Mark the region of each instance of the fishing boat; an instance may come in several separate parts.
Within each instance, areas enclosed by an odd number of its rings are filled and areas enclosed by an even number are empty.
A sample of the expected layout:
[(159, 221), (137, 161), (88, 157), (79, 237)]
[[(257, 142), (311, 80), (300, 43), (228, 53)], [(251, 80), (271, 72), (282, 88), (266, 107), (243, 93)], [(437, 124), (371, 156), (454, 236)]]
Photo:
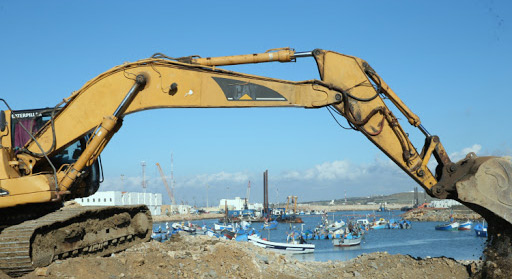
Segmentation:
[[(174, 231), (183, 231), (187, 232), (191, 234), (195, 234), (197, 230), (195, 225), (189, 222), (188, 224), (181, 223), (173, 223), (171, 226)], [(166, 227), (169, 232), (169, 227), (167, 222), (166, 224)]]
[(474, 231), (475, 229), (476, 236), (481, 237), (487, 237), (487, 226), (484, 222), (483, 224), (478, 224), (474, 226)]
[(448, 231), (457, 231), (460, 225), (458, 222), (452, 222), (452, 223), (437, 225), (435, 226), (435, 230)]
[(182, 226), (183, 231), (184, 231), (191, 234), (195, 234), (197, 230), (195, 230), (197, 229), (193, 227), (188, 225), (183, 225), (185, 226)]
[(236, 233), (230, 230), (226, 229), (223, 230), (218, 234), (222, 237), (226, 239), (230, 239), (230, 240), (234, 238), (236, 234)]
[(231, 225), (221, 224), (216, 223), (215, 222), (213, 230), (214, 229), (216, 231), (229, 230), (234, 231), (234, 226), (230, 224)]
[(468, 220), (468, 221), (465, 222), (460, 224), (458, 228), (458, 230), (471, 230), (472, 224), (472, 222)]
[(401, 220), (399, 224), (400, 224), (400, 228), (403, 229), (411, 229), (412, 225), (411, 226), (411, 221), (405, 220)]
[(372, 229), (383, 229), (387, 228), (387, 226), (388, 222), (383, 218), (378, 219), (380, 220), (375, 221), (373, 225), (369, 227)]
[(207, 229), (205, 233), (204, 231), (204, 234), (211, 237), (217, 237), (217, 238), (221, 237), (220, 234), (216, 233), (213, 229)]
[(391, 229), (399, 229), (401, 228), (400, 225), (399, 221), (398, 221), (394, 219), (390, 219), (386, 226), (386, 228)]
[[(182, 226), (181, 224), (176, 222), (177, 223), (173, 223), (171, 226), (173, 230), (182, 230)], [(169, 223), (166, 223), (166, 227), (168, 224)]]
[(454, 221), (453, 214), (453, 210), (450, 215), (450, 223), (449, 223), (438, 225), (435, 226), (435, 230), (448, 231), (457, 231), (460, 225), (459, 223)]
[(355, 222), (362, 227), (370, 226), (369, 225), (370, 223), (367, 218), (363, 218), (365, 219), (359, 219)]
[(276, 220), (272, 220), (274, 221), (266, 222), (264, 223), (261, 228), (263, 230), (273, 230), (277, 229), (278, 222)]
[(339, 246), (344, 247), (360, 245), (362, 238), (360, 235), (355, 236), (351, 234), (350, 234), (345, 237), (337, 239), (333, 239), (332, 241), (334, 246)]
[(253, 243), (254, 245), (278, 252), (284, 253), (301, 254), (309, 253), (313, 253), (315, 249), (315, 244), (299, 243), (295, 241), (289, 243), (279, 242), (274, 242), (263, 239), (255, 235), (249, 235), (248, 238), (249, 242)]
[(330, 239), (337, 239), (342, 238), (345, 232), (345, 228), (343, 227), (339, 229), (330, 233), (329, 236)]

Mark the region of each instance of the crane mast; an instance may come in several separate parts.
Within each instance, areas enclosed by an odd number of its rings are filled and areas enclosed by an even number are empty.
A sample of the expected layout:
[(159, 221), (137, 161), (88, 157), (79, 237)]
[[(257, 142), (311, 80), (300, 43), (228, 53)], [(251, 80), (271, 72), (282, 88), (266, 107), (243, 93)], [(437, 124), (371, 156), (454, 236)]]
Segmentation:
[[(159, 163), (156, 163), (156, 167), (157, 166), (161, 176), (163, 182), (165, 186), (169, 197), (172, 203), (172, 205), (173, 207), (177, 207), (175, 199), (172, 191), (168, 184), (163, 171)], [(171, 208), (171, 211), (175, 210), (176, 208)]]

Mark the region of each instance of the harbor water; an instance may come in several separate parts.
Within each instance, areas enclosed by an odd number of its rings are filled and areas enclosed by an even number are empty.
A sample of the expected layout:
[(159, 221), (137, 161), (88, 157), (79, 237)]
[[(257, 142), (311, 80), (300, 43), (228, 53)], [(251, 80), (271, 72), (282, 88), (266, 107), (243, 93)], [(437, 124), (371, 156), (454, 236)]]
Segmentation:
[[(423, 258), (444, 256), (458, 260), (475, 260), (480, 258), (485, 246), (486, 238), (476, 236), (474, 230), (466, 231), (438, 231), (434, 229), (436, 225), (443, 224), (443, 222), (412, 222), (412, 229), (388, 229), (370, 230), (366, 232), (360, 245), (351, 247), (335, 247), (330, 239), (318, 240), (308, 240), (308, 243), (315, 244), (315, 252), (311, 254), (294, 255), (298, 260), (310, 261), (349, 260), (363, 254), (378, 252), (386, 252), (390, 254), (400, 254)], [(312, 230), (321, 223), (321, 215), (299, 215), (305, 223), (279, 223), (276, 230), (261, 230), (263, 223), (253, 223), (252, 227), (261, 232), (261, 237), (277, 242), (286, 242), (288, 233), (292, 231), (308, 230)], [(374, 215), (368, 218), (371, 222), (374, 218), (399, 219), (400, 210), (380, 213), (361, 211), (353, 212), (337, 212), (328, 214), (328, 219), (338, 221), (342, 220), (346, 222), (362, 218), (368, 215)], [(190, 222), (198, 225), (212, 227), (218, 220), (207, 219)], [(165, 223), (154, 223), (154, 230), (160, 228), (165, 229)]]

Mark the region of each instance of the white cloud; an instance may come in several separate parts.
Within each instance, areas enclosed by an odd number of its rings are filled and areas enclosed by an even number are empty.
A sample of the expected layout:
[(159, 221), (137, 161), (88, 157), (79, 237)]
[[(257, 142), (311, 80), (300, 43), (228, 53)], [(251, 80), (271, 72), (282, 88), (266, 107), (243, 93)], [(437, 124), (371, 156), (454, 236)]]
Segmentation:
[[(467, 147), (462, 149), (462, 150), (451, 153), (449, 156), (452, 162), (457, 162), (462, 159), (465, 158), (468, 153), (473, 152), (478, 155), (480, 155), (477, 153), (480, 153), (483, 147), (479, 144), (474, 144), (470, 147)], [(438, 164), (434, 157), (432, 156), (427, 166), (433, 172)]]
[[(293, 169), (285, 170), (279, 173), (270, 170), (269, 181), (270, 202), (283, 201), (287, 195), (297, 195), (301, 201), (327, 200), (342, 198), (346, 192), (348, 196), (362, 196), (386, 194), (409, 191), (418, 186), (411, 178), (389, 159), (379, 154), (372, 162), (359, 164), (346, 160), (340, 160), (324, 162), (305, 169)], [(224, 198), (245, 197), (248, 181), (251, 180), (251, 201), (262, 202), (262, 176), (260, 171), (247, 171), (231, 172), (223, 171), (218, 173), (206, 174), (199, 174), (187, 177), (176, 177), (175, 197), (179, 201), (191, 202), (195, 201), (203, 205), (208, 197), (210, 205), (218, 203), (219, 199)], [(134, 191), (142, 192), (142, 178), (138, 176), (126, 177), (122, 184), (119, 177), (113, 178), (106, 178), (100, 190)], [(152, 177), (146, 177), (149, 192), (158, 192), (163, 194), (164, 202), (168, 201), (167, 193), (159, 175)], [(475, 144), (449, 155), (454, 162), (465, 157), (467, 153), (472, 152), (486, 154), (491, 153), (484, 150), (480, 144)], [(432, 158), (429, 167), (433, 170), (436, 163)], [(167, 177), (168, 182), (171, 178)], [(209, 186), (207, 195), (207, 186)]]
[[(270, 202), (281, 201), (288, 195), (298, 195), (300, 200), (306, 201), (317, 200), (326, 200), (342, 198), (346, 190), (348, 196), (360, 196), (391, 193), (411, 190), (415, 183), (389, 159), (382, 160), (377, 157), (373, 162), (365, 164), (356, 164), (347, 160), (326, 162), (311, 167), (303, 170), (286, 170), (279, 174), (270, 174), (269, 179)], [(244, 197), (247, 189), (247, 182), (251, 179), (251, 201), (262, 202), (262, 177), (260, 172), (223, 172), (211, 174), (200, 174), (190, 177), (176, 177), (175, 195), (178, 201), (182, 200), (191, 202), (193, 200), (203, 203), (206, 199), (206, 185), (210, 186), (208, 194), (210, 204), (215, 204), (220, 198), (232, 198), (236, 196)], [(141, 182), (141, 177), (127, 177), (122, 185), (119, 178), (104, 179), (101, 190), (142, 191)], [(164, 201), (168, 200), (166, 192), (160, 177), (147, 177), (148, 192), (158, 192), (164, 194)]]
[(183, 179), (182, 185), (186, 187), (189, 186), (204, 186), (208, 184), (225, 183), (229, 184), (230, 183), (243, 183), (249, 181), (249, 174), (241, 172), (231, 173), (226, 172), (222, 171), (223, 172), (212, 174), (203, 174), (197, 175), (193, 177)]
[(473, 152), (478, 155), (480, 155), (478, 153), (482, 150), (482, 146), (479, 144), (475, 144), (470, 147), (467, 147), (460, 151), (452, 153), (449, 155), (451, 160), (454, 162), (456, 162), (464, 158), (468, 153)]
[(348, 179), (353, 180), (366, 173), (366, 169), (360, 166), (356, 166), (352, 164), (348, 161), (335, 161), (331, 162), (326, 162), (303, 171), (292, 170), (283, 172), (282, 174), (278, 176), (278, 179), (285, 180), (309, 180), (330, 181), (338, 179)]

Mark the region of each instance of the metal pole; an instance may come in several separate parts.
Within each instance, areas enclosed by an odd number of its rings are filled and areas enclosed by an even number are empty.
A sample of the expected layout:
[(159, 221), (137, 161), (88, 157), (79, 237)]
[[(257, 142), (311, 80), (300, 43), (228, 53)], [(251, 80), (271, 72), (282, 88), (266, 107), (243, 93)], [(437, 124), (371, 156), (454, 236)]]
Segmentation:
[(141, 74), (136, 76), (135, 84), (132, 86), (130, 90), (125, 97), (114, 113), (114, 117), (121, 118), (124, 113), (132, 102), (133, 100), (139, 92), (139, 91), (143, 89), (146, 83), (146, 77), (145, 77)]
[(293, 55), (294, 59), (295, 58), (309, 57), (313, 56), (313, 52), (311, 51), (307, 51), (303, 52), (295, 52)]
[(431, 135), (424, 127), (421, 123), (418, 127), (423, 134), (427, 137), (430, 137)]

